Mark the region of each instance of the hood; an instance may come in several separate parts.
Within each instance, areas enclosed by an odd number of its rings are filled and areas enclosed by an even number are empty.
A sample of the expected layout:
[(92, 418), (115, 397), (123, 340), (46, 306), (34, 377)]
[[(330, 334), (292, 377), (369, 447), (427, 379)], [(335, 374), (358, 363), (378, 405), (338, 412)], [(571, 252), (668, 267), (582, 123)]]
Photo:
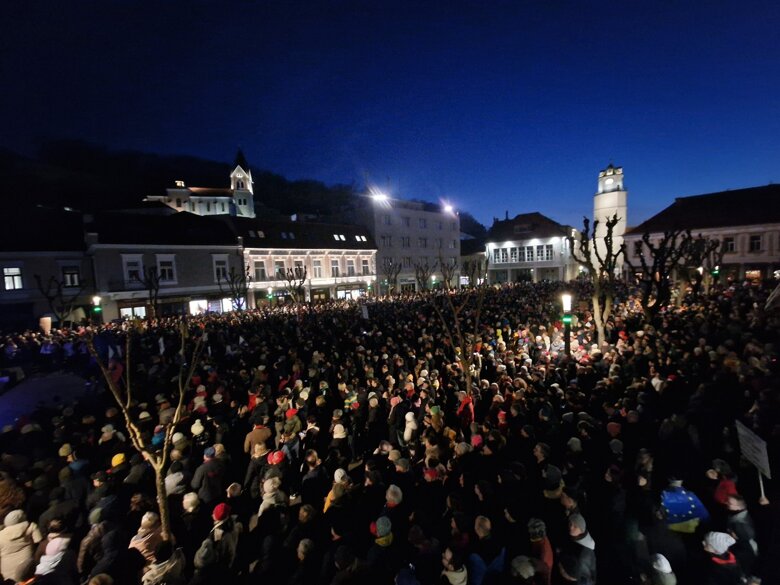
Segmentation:
[(595, 550), (595, 542), (589, 532), (588, 532), (583, 536), (574, 542), (582, 546), (591, 550)]
[(444, 574), (451, 585), (466, 585), (468, 577), (465, 567), (463, 567), (457, 571), (444, 571)]
[(24, 521), (10, 526), (6, 526), (0, 533), (0, 539), (5, 540), (14, 540), (22, 538), (28, 530), (30, 526), (30, 521)]

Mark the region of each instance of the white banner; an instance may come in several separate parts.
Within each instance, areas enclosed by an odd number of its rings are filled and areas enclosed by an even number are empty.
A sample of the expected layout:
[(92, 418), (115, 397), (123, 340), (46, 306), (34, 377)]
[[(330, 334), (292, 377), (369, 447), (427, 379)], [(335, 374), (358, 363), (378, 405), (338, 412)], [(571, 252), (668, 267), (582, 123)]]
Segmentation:
[(767, 478), (771, 480), (771, 474), (766, 446), (766, 442), (753, 432), (753, 431), (737, 420), (736, 425), (742, 456), (749, 461)]

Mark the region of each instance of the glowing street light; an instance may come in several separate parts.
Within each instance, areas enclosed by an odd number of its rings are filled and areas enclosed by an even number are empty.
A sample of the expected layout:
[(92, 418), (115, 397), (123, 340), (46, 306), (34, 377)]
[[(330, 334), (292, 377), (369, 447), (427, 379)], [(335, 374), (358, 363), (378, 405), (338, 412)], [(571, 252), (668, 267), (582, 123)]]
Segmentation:
[(98, 306), (101, 304), (102, 298), (99, 296), (96, 295), (92, 297), (92, 299), (93, 305)]
[(571, 327), (572, 317), (571, 313), (572, 305), (572, 295), (568, 293), (563, 293), (561, 296), (562, 305), (564, 313), (562, 319), (564, 326), (564, 348), (566, 357), (571, 355), (570, 337), (571, 335)]
[(571, 311), (572, 303), (572, 295), (567, 293), (563, 293), (561, 297), (563, 307), (563, 311), (567, 313)]
[(450, 214), (454, 213), (454, 207), (450, 204), (446, 204), (445, 203), (444, 208), (445, 213), (449, 213)]

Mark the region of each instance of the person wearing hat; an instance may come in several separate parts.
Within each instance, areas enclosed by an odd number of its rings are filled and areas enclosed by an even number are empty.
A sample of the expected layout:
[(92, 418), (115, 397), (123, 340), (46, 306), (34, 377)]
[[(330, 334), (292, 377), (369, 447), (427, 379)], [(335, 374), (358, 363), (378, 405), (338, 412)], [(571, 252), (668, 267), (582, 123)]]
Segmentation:
[(159, 515), (154, 512), (145, 512), (142, 518), (140, 526), (137, 532), (131, 539), (129, 547), (137, 550), (144, 558), (148, 565), (156, 562), (155, 552), (156, 548), (162, 540), (162, 528)]
[(142, 578), (142, 585), (168, 585), (182, 582), (184, 576), (186, 561), (182, 548), (175, 548), (173, 542), (169, 540), (163, 540), (157, 544), (154, 553), (155, 561), (148, 566)]
[(392, 522), (387, 516), (382, 516), (370, 524), (370, 532), (374, 537), (374, 541), (366, 556), (366, 561), (370, 572), (377, 583), (387, 582), (389, 576), (393, 576), (398, 572), (402, 559), (402, 549), (393, 541)]
[(209, 447), (204, 451), (203, 462), (195, 471), (191, 484), (191, 488), (197, 493), (199, 498), (204, 505), (209, 506), (222, 497), (224, 486), (224, 481), (226, 470), (223, 462), (216, 457), (216, 451), (213, 447)]
[(702, 545), (707, 557), (707, 561), (705, 565), (705, 577), (701, 582), (722, 585), (737, 585), (743, 582), (744, 574), (735, 556), (730, 549), (737, 541), (730, 535), (722, 532), (707, 532), (703, 540)]
[(23, 581), (31, 577), (34, 569), (34, 554), (36, 546), (44, 539), (36, 523), (28, 521), (23, 510), (17, 509), (6, 514), (3, 523), (3, 527), (0, 531), (0, 575), (15, 582)]
[(213, 541), (216, 558), (216, 564), (221, 567), (230, 574), (235, 562), (240, 534), (242, 530), (241, 524), (236, 521), (232, 514), (232, 510), (228, 504), (222, 503), (214, 507), (212, 513), (213, 526), (207, 539)]
[(677, 579), (668, 560), (661, 554), (654, 554), (651, 558), (651, 581), (652, 585), (677, 585)]
[(579, 577), (577, 582), (586, 585), (595, 585), (596, 581), (596, 570), (595, 541), (589, 533), (585, 519), (581, 514), (575, 513), (568, 517), (568, 523), (570, 540), (569, 545), (565, 548), (567, 553), (571, 555), (576, 561), (576, 573)]

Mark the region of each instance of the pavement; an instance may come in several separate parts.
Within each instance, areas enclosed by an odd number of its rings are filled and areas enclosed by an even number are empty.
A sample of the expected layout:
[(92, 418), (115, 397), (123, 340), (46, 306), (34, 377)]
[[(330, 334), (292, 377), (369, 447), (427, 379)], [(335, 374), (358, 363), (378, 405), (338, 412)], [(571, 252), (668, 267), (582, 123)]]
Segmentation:
[(56, 372), (48, 374), (38, 374), (27, 378), (0, 396), (0, 427), (10, 424), (23, 415), (30, 414), (40, 406), (54, 407), (82, 399), (88, 395), (95, 395), (92, 385), (87, 383), (85, 379), (71, 373), (63, 372)]

